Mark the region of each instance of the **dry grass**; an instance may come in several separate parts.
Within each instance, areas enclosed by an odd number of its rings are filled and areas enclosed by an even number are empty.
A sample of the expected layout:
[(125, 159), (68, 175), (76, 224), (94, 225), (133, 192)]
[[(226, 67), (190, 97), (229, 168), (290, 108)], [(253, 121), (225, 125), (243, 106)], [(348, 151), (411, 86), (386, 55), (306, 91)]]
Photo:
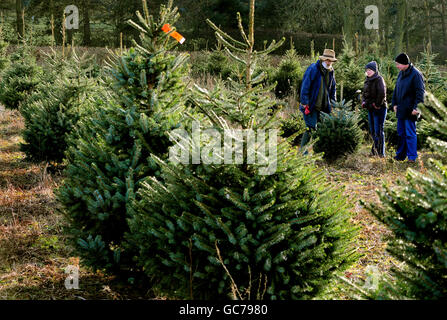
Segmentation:
[[(361, 199), (366, 203), (379, 203), (378, 191), (385, 185), (394, 186), (398, 180), (404, 180), (408, 167), (422, 172), (426, 172), (426, 164), (433, 155), (425, 150), (419, 151), (419, 159), (417, 163), (397, 162), (391, 158), (395, 155), (390, 152), (386, 158), (369, 157), (370, 147), (365, 145), (360, 151), (329, 165), (323, 162), (319, 165), (325, 170), (327, 178), (335, 184), (344, 188), (344, 193), (352, 206), (352, 221), (355, 225), (360, 226), (360, 231), (356, 242), (357, 252), (363, 255), (345, 274), (346, 279), (352, 282), (366, 280), (368, 267), (376, 267), (381, 274), (389, 274), (390, 268), (394, 266), (400, 267), (400, 262), (390, 256), (386, 250), (387, 244), (386, 239), (392, 235), (389, 229), (378, 221), (360, 202)], [(342, 299), (351, 299), (340, 290), (339, 295), (332, 293), (331, 298)]]
[(61, 181), (61, 176), (47, 174), (47, 164), (35, 164), (27, 162), (24, 155), (20, 150), (19, 144), (21, 140), (20, 133), (23, 128), (23, 120), (18, 112), (0, 110), (0, 272), (0, 299), (31, 299), (36, 300), (59, 299), (120, 299), (148, 297), (138, 292), (133, 292), (123, 286), (112, 277), (99, 272), (94, 273), (90, 270), (80, 266), (79, 277), (79, 290), (66, 290), (65, 285), (65, 268), (70, 265), (79, 266), (79, 258), (74, 255), (63, 233), (64, 220), (58, 210), (54, 192)]
[[(33, 164), (26, 161), (24, 154), (20, 152), (20, 132), (23, 128), (23, 121), (18, 112), (0, 110), (0, 295), (0, 299), (130, 299), (162, 297), (154, 292), (139, 292), (130, 286), (123, 285), (110, 276), (99, 272), (95, 273), (80, 265), (80, 290), (67, 290), (64, 285), (66, 277), (65, 268), (70, 265), (79, 265), (79, 259), (72, 251), (63, 233), (64, 220), (58, 210), (54, 191), (63, 179), (59, 174), (49, 175), (45, 164)], [(398, 179), (403, 179), (407, 168), (411, 166), (421, 171), (425, 170), (425, 163), (430, 154), (422, 151), (419, 163), (411, 164), (405, 162), (399, 163), (392, 160), (392, 153), (385, 159), (368, 157), (369, 147), (365, 146), (359, 152), (331, 164), (323, 162), (318, 163), (326, 173), (328, 179), (337, 185), (344, 187), (344, 192), (352, 205), (353, 223), (361, 227), (357, 243), (357, 250), (364, 255), (345, 275), (349, 280), (365, 279), (365, 272), (368, 266), (373, 265), (383, 272), (388, 272), (390, 267), (399, 263), (386, 253), (386, 237), (391, 233), (382, 225), (359, 203), (360, 199), (369, 202), (378, 202), (377, 190), (385, 183), (393, 185)], [(340, 299), (350, 299), (341, 292), (331, 296)], [(291, 108), (281, 113), (284, 117), (295, 111)], [(209, 79), (203, 78), (204, 85), (208, 84)]]

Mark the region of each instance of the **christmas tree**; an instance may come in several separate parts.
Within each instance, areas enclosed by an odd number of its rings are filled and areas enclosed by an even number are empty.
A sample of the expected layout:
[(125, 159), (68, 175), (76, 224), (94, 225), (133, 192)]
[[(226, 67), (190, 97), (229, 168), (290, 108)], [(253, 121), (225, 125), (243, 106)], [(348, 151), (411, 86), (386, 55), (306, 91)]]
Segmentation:
[(8, 43), (5, 41), (4, 36), (3, 25), (0, 25), (0, 73), (6, 66), (8, 62), (7, 55)]
[(74, 50), (69, 58), (65, 58), (58, 53), (54, 51), (47, 55), (45, 72), (39, 76), (40, 80), (32, 94), (22, 106), (20, 110), (25, 122), (25, 128), (22, 133), (24, 141), (21, 145), (21, 149), (31, 161), (45, 161), (57, 163), (62, 163), (67, 146), (66, 137), (73, 129), (79, 119), (92, 113), (91, 99), (102, 90), (97, 79), (91, 76), (94, 65), (93, 58), (88, 58), (85, 54), (79, 57)]
[[(380, 194), (381, 205), (369, 205), (370, 212), (391, 229), (394, 236), (389, 240), (388, 247), (389, 253), (400, 262), (402, 267), (392, 269), (392, 275), (395, 279), (395, 283), (382, 286), (384, 291), (375, 294), (379, 297), (385, 298), (434, 299), (445, 299), (447, 295), (447, 191), (447, 164), (447, 108), (438, 101), (432, 94), (428, 93), (425, 103), (426, 107), (420, 103), (419, 107), (423, 110), (424, 114), (444, 136), (443, 140), (430, 137), (428, 139), (433, 151), (440, 156), (429, 160), (430, 166), (426, 172), (408, 169), (405, 181), (399, 181), (397, 188), (385, 187)], [(438, 111), (436, 116), (430, 113), (429, 109)]]
[(0, 83), (0, 103), (4, 104), (5, 107), (11, 109), (18, 109), (23, 102), (25, 101), (35, 88), (39, 81), (39, 76), (42, 72), (42, 69), (38, 66), (35, 58), (31, 51), (31, 49), (24, 41), (9, 58), (10, 62), (3, 71), (1, 75), (2, 80)]
[(159, 167), (148, 155), (154, 154), (161, 158), (167, 158), (170, 143), (167, 132), (178, 127), (185, 101), (185, 87), (184, 78), (187, 73), (186, 65), (187, 55), (170, 53), (178, 43), (161, 29), (166, 25), (173, 26), (179, 17), (177, 8), (172, 8), (172, 1), (166, 6), (161, 6), (159, 18), (156, 20), (149, 14), (145, 0), (143, 2), (144, 16), (137, 12), (139, 23), (130, 22), (140, 33), (140, 43), (134, 42), (132, 49), (114, 54), (107, 68), (110, 80), (107, 85), (110, 89), (108, 94), (97, 100), (97, 112), (90, 117), (81, 119), (77, 128), (70, 137), (68, 150), (66, 154), (68, 164), (66, 172), (67, 177), (59, 190), (58, 197), (70, 224), (68, 231), (85, 263), (96, 268), (103, 268), (117, 272), (126, 272), (132, 269), (132, 251), (126, 249), (123, 237), (128, 228), (126, 220), (128, 205), (140, 187), (142, 178), (159, 174)]
[(176, 297), (195, 299), (303, 299), (316, 297), (336, 273), (349, 266), (356, 256), (352, 244), (355, 230), (350, 224), (346, 201), (337, 190), (330, 187), (314, 164), (316, 157), (300, 157), (289, 143), (294, 137), (284, 140), (278, 139), (276, 130), (280, 119), (270, 110), (277, 103), (267, 95), (274, 87), (262, 87), (263, 74), (253, 77), (257, 59), (281, 45), (274, 42), (264, 51), (254, 52), (254, 0), (250, 4), (249, 33), (245, 33), (240, 15), (238, 19), (242, 42), (234, 39), (209, 22), (230, 57), (242, 65), (245, 72), (237, 81), (229, 79), (227, 83), (218, 83), (212, 91), (196, 86), (191, 98), (194, 109), (203, 118), (190, 129), (184, 128), (171, 134), (171, 138), (178, 142), (171, 151), (170, 162), (151, 155), (162, 169), (162, 182), (156, 177), (147, 178), (138, 194), (142, 199), (133, 203), (127, 238), (132, 245), (138, 249), (137, 262), (156, 283), (161, 291)]

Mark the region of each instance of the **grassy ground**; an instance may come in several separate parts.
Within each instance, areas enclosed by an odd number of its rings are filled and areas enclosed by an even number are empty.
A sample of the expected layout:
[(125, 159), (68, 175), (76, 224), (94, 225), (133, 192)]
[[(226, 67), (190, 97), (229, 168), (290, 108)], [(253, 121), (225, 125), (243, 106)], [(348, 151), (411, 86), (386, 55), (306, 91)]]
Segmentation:
[[(119, 284), (114, 278), (99, 272), (94, 273), (80, 265), (79, 290), (67, 290), (64, 285), (66, 277), (65, 268), (70, 265), (79, 266), (79, 260), (67, 245), (62, 230), (64, 222), (55, 201), (54, 189), (58, 186), (62, 178), (59, 174), (48, 174), (46, 166), (27, 162), (19, 146), (21, 140), (20, 132), (23, 127), (23, 121), (18, 112), (0, 110), (0, 299), (131, 299), (160, 297), (149, 290), (137, 292)], [(425, 170), (423, 164), (429, 155), (422, 152), (419, 163), (414, 164), (394, 162), (391, 157), (380, 159), (367, 157), (369, 147), (366, 146), (356, 154), (332, 164), (320, 163), (329, 179), (338, 185), (344, 186), (346, 195), (351, 203), (354, 215), (353, 222), (361, 227), (358, 243), (358, 251), (365, 255), (344, 275), (348, 280), (364, 279), (367, 267), (373, 265), (383, 272), (387, 272), (391, 266), (398, 264), (385, 251), (386, 244), (383, 237), (390, 233), (384, 226), (379, 224), (359, 203), (359, 199), (369, 202), (379, 200), (375, 190), (385, 183), (393, 184), (396, 180), (404, 177), (407, 168), (411, 166), (419, 170)], [(347, 299), (346, 294), (334, 292), (328, 298)]]
[(53, 191), (61, 181), (61, 177), (57, 174), (49, 175), (44, 164), (39, 165), (27, 162), (19, 148), (20, 139), (20, 132), (23, 127), (23, 121), (18, 112), (0, 111), (0, 299), (126, 299), (130, 298), (151, 297), (150, 293), (130, 292), (127, 288), (123, 287), (111, 277), (99, 272), (95, 273), (80, 266), (79, 274), (79, 290), (66, 290), (65, 281), (68, 275), (64, 270), (70, 265), (79, 266), (79, 260), (67, 245), (62, 230), (64, 222), (62, 217), (58, 210)]

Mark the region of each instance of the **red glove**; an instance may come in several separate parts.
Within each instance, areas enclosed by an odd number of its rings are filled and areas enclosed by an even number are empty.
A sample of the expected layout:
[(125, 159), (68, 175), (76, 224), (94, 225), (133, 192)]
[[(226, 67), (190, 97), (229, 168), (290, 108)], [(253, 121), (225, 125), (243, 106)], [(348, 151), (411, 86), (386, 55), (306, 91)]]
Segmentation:
[(304, 105), (305, 111), (304, 109), (304, 113), (305, 115), (309, 115), (310, 113), (309, 105)]

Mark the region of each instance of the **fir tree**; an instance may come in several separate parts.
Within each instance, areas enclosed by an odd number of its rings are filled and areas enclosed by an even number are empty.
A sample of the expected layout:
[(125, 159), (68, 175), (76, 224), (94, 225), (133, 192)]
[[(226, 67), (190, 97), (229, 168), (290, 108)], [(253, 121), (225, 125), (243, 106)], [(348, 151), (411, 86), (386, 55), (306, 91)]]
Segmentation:
[[(429, 93), (424, 106), (420, 105), (424, 113), (443, 135), (443, 140), (430, 137), (429, 142), (434, 152), (440, 156), (437, 160), (433, 158), (429, 160), (430, 166), (426, 172), (420, 172), (412, 169), (408, 169), (405, 181), (399, 181), (397, 187), (393, 188), (386, 186), (380, 194), (381, 205), (369, 205), (369, 211), (392, 230), (393, 236), (389, 241), (387, 250), (395, 258), (402, 263), (402, 268), (392, 268), (392, 276), (396, 279), (395, 283), (380, 286), (384, 289), (380, 292), (375, 292), (375, 297), (385, 298), (428, 299), (447, 299), (447, 193), (446, 189), (447, 181), (447, 108)], [(429, 107), (438, 111), (438, 115), (435, 116), (428, 111)]]
[(2, 80), (0, 83), (0, 102), (4, 104), (6, 108), (14, 109), (18, 109), (21, 104), (26, 100), (38, 84), (38, 78), (42, 71), (42, 69), (37, 65), (35, 57), (31, 52), (31, 48), (24, 42), (10, 57), (10, 62), (3, 71), (1, 76)]
[[(314, 165), (315, 157), (300, 157), (288, 144), (294, 137), (278, 141), (274, 130), (278, 125), (278, 115), (269, 113), (275, 102), (267, 96), (273, 87), (262, 87), (263, 74), (253, 78), (257, 57), (269, 53), (278, 46), (273, 42), (264, 52), (253, 52), (254, 36), (253, 32), (254, 4), (252, 0), (248, 35), (243, 31), (241, 17), (237, 16), (243, 41), (235, 40), (209, 22), (230, 57), (244, 66), (245, 74), (239, 81), (220, 82), (212, 91), (196, 86), (191, 101), (198, 113), (205, 116), (200, 123), (201, 129), (213, 129), (218, 132), (217, 144), (231, 149), (232, 143), (221, 136), (227, 135), (241, 144), (240, 162), (229, 164), (222, 163), (223, 153), (203, 151), (206, 156), (216, 156), (210, 164), (174, 163), (152, 156), (162, 169), (163, 182), (153, 176), (145, 181), (139, 192), (142, 200), (133, 202), (132, 216), (129, 220), (130, 230), (127, 237), (132, 245), (139, 249), (137, 260), (148, 276), (156, 280), (161, 291), (177, 297), (200, 299), (226, 299), (230, 297), (238, 299), (303, 299), (316, 297), (337, 272), (350, 265), (355, 257), (351, 241), (355, 231), (350, 224), (345, 200), (338, 191), (329, 187), (322, 174)], [(184, 142), (177, 144), (193, 152), (204, 145), (192, 133), (183, 139), (180, 134), (171, 134), (174, 140)], [(252, 163), (246, 160), (254, 153), (259, 161), (263, 154), (262, 147), (275, 145), (276, 158), (269, 152), (270, 161)], [(252, 142), (247, 132), (240, 134), (238, 130), (266, 130), (265, 144)]]
[(87, 58), (86, 54), (80, 57), (74, 51), (69, 59), (65, 59), (54, 51), (48, 55), (44, 73), (39, 77), (40, 81), (31, 95), (21, 107), (20, 111), (25, 120), (25, 128), (22, 133), (25, 142), (21, 144), (21, 150), (26, 154), (28, 159), (34, 161), (44, 161), (61, 163), (64, 157), (64, 153), (67, 147), (66, 137), (73, 129), (80, 118), (92, 113), (91, 100), (101, 90), (98, 81), (92, 77), (92, 70), (94, 66), (93, 58)]
[(166, 133), (178, 127), (184, 105), (185, 93), (186, 55), (169, 53), (178, 44), (161, 29), (166, 24), (174, 25), (179, 16), (176, 8), (172, 8), (172, 1), (166, 6), (161, 6), (159, 18), (156, 20), (149, 14), (145, 0), (143, 2), (144, 16), (137, 12), (139, 23), (130, 22), (140, 33), (140, 43), (134, 42), (134, 47), (122, 53), (114, 54), (107, 68), (110, 79), (111, 92), (98, 101), (98, 111), (90, 117), (82, 118), (77, 129), (71, 136), (67, 153), (68, 166), (66, 172), (67, 177), (59, 190), (58, 196), (70, 223), (69, 232), (85, 262), (96, 268), (104, 268), (118, 272), (132, 270), (132, 255), (123, 242), (123, 235), (128, 229), (126, 221), (128, 204), (134, 197), (140, 186), (142, 178), (159, 174), (159, 167), (149, 156), (150, 152), (163, 159), (167, 157), (170, 142)]
[(7, 56), (8, 43), (6, 41), (4, 36), (3, 25), (0, 25), (0, 74), (7, 65), (8, 61)]
[(324, 158), (328, 160), (334, 160), (344, 155), (352, 153), (358, 150), (363, 140), (363, 133), (359, 125), (360, 120), (357, 114), (351, 111), (351, 102), (346, 103), (343, 101), (339, 103), (333, 102), (334, 107), (331, 114), (322, 114), (322, 121), (318, 125), (318, 130), (314, 133), (313, 137), (317, 139), (314, 145), (314, 152), (324, 152)]

